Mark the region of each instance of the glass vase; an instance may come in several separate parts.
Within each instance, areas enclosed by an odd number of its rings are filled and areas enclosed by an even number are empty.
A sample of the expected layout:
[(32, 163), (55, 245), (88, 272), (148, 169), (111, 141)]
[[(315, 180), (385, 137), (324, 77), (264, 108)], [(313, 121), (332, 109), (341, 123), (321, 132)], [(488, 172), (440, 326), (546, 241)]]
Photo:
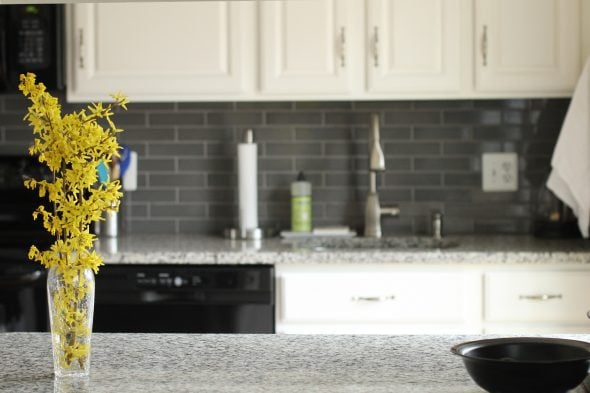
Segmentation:
[(95, 287), (94, 272), (90, 269), (65, 268), (67, 269), (50, 268), (47, 280), (47, 289), (54, 364), (54, 372), (56, 377), (85, 377), (89, 376), (91, 338), (94, 304)]

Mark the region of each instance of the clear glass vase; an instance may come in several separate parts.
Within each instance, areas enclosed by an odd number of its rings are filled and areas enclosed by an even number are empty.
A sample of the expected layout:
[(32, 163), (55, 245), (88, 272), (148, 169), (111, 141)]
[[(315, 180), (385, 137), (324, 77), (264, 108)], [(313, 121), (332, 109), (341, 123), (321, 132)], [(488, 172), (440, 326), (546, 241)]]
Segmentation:
[(89, 375), (91, 337), (94, 306), (95, 284), (93, 271), (89, 269), (80, 269), (70, 268), (66, 269), (50, 268), (47, 280), (47, 286), (54, 365), (54, 372), (56, 377), (85, 377)]

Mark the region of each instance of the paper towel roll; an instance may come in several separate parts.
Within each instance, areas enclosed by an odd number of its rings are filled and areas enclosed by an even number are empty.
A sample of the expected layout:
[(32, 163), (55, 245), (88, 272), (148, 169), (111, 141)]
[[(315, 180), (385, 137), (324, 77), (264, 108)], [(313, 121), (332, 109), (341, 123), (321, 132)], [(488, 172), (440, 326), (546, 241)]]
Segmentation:
[(240, 143), (238, 146), (238, 182), (239, 204), (239, 225), (241, 237), (246, 238), (247, 231), (258, 227), (257, 183), (257, 145), (254, 143)]

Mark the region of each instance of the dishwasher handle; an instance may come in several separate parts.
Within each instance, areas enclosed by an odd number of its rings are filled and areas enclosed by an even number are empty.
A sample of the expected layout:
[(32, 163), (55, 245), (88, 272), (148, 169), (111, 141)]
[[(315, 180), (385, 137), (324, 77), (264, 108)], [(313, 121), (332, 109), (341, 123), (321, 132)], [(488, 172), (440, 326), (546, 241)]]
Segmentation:
[(202, 302), (205, 300), (205, 296), (201, 293), (189, 292), (173, 292), (165, 293), (153, 291), (142, 291), (140, 294), (140, 298), (141, 302), (145, 303), (154, 304), (169, 303), (180, 302)]
[[(138, 304), (157, 305), (189, 304), (204, 305), (227, 304), (274, 304), (274, 300), (272, 291), (144, 291), (138, 293), (135, 297)], [(112, 299), (117, 303), (120, 299)]]

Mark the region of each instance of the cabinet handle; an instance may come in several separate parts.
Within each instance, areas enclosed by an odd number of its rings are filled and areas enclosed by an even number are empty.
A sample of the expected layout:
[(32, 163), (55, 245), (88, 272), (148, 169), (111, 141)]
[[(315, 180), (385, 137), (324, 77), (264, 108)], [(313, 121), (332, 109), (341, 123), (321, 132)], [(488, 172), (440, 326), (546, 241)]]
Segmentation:
[(519, 300), (526, 300), (543, 301), (559, 299), (562, 299), (562, 294), (539, 294), (535, 295), (519, 295)]
[(487, 66), (488, 58), (488, 40), (487, 25), (483, 25), (482, 42), (481, 41), (482, 58), (483, 66), (485, 67)]
[(374, 67), (378, 67), (379, 65), (379, 31), (377, 26), (375, 26), (374, 29), (373, 39), (372, 46), (373, 53)]
[(395, 300), (395, 296), (393, 295), (390, 295), (386, 296), (353, 296), (350, 301), (357, 302), (379, 302), (386, 301)]
[(341, 27), (340, 34), (340, 59), (341, 67), (345, 67), (346, 65), (346, 29), (345, 27)]
[(84, 69), (84, 51), (83, 53), (84, 48), (83, 29), (79, 29), (78, 32), (78, 48), (79, 52), (78, 54), (79, 58), (79, 62), (78, 65), (80, 69)]

